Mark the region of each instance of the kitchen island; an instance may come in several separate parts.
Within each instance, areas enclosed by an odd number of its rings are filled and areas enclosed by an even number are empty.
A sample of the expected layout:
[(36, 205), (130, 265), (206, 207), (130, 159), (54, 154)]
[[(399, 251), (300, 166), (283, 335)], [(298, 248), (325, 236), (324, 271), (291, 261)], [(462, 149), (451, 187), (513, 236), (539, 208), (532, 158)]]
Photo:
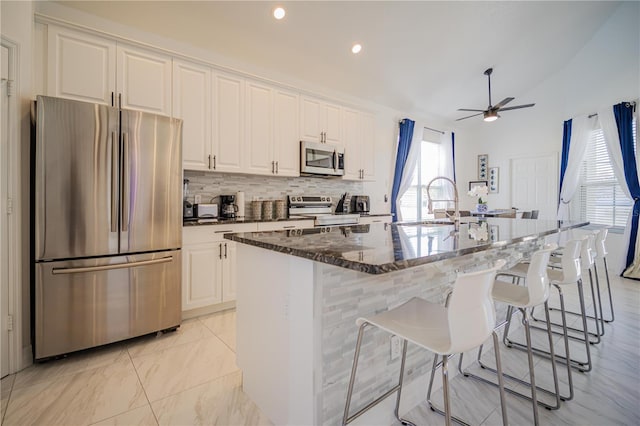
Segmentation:
[[(341, 423), (357, 332), (356, 318), (377, 313), (399, 305), (415, 296), (441, 303), (459, 271), (469, 271), (490, 265), (497, 259), (505, 259), (512, 264), (539, 248), (547, 236), (587, 224), (536, 220), (493, 218), (479, 221), (471, 217), (458, 228), (447, 222), (407, 224), (381, 224), (311, 228), (285, 231), (229, 234), (224, 237), (238, 242), (238, 259), (237, 318), (237, 362), (243, 373), (243, 389), (275, 424), (304, 425), (333, 425)], [(354, 412), (397, 382), (399, 359), (390, 359), (389, 335), (377, 330), (366, 333), (360, 357), (361, 366), (351, 402)], [(409, 410), (425, 398), (429, 353), (409, 345), (401, 410)], [(392, 395), (388, 404), (383, 403), (357, 420), (361, 424), (391, 424), (393, 420)], [(486, 236), (487, 240), (479, 241), (472, 237)]]

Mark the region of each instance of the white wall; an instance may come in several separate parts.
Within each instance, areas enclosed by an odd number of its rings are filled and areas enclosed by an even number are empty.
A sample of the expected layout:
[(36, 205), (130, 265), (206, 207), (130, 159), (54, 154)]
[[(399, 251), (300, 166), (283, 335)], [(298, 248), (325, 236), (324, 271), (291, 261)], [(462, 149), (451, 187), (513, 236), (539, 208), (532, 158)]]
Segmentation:
[[(492, 123), (486, 123), (479, 119), (456, 130), (457, 152), (457, 176), (461, 192), (465, 189), (469, 180), (477, 180), (477, 154), (488, 154), (490, 167), (500, 167), (500, 193), (488, 195), (490, 207), (507, 208), (512, 206), (509, 173), (510, 159), (554, 153), (559, 156), (562, 143), (563, 121), (584, 114), (595, 113), (598, 109), (626, 100), (634, 100), (640, 98), (640, 2), (625, 2), (620, 5), (610, 18), (575, 57), (570, 58), (565, 68), (540, 84), (528, 93), (515, 95), (514, 105), (518, 105), (518, 97), (533, 100), (535, 107), (518, 111), (504, 112), (501, 118)], [(462, 197), (461, 205), (470, 209), (475, 201), (469, 197)], [(535, 66), (535, 58), (531, 58), (531, 66)]]

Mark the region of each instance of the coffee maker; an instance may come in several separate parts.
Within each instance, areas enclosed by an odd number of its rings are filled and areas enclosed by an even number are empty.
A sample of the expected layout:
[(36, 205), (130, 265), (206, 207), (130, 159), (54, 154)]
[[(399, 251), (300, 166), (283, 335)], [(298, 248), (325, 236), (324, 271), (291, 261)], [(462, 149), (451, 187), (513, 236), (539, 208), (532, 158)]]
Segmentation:
[(238, 210), (238, 206), (235, 204), (235, 200), (236, 196), (234, 195), (221, 195), (220, 198), (221, 206), (220, 217), (224, 219), (234, 219)]

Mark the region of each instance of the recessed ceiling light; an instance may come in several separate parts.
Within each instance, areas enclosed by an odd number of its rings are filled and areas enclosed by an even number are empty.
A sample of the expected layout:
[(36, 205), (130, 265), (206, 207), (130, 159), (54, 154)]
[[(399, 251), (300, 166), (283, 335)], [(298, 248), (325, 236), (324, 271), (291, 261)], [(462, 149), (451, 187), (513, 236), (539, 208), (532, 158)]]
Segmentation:
[(362, 50), (362, 46), (359, 44), (357, 43), (353, 45), (351, 51), (352, 49), (352, 53), (356, 54), (360, 52)]
[(273, 16), (277, 19), (280, 20), (284, 18), (286, 13), (284, 8), (280, 7), (276, 7), (273, 12)]

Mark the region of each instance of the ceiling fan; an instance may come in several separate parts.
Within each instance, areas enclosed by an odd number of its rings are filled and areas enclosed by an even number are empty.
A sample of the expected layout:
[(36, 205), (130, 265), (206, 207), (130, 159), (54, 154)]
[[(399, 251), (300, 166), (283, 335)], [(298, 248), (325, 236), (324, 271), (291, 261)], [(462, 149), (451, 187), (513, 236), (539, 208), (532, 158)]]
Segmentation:
[(460, 111), (476, 112), (478, 113), (455, 120), (458, 121), (477, 116), (482, 115), (484, 116), (484, 121), (490, 122), (495, 120), (501, 116), (497, 115), (499, 111), (505, 111), (524, 108), (532, 107), (536, 104), (526, 104), (504, 108), (505, 105), (516, 98), (508, 97), (504, 99), (496, 105), (491, 105), (491, 88), (490, 77), (494, 69), (490, 68), (483, 73), (488, 77), (489, 99), (489, 104), (488, 108), (484, 110), (472, 109), (457, 109)]

